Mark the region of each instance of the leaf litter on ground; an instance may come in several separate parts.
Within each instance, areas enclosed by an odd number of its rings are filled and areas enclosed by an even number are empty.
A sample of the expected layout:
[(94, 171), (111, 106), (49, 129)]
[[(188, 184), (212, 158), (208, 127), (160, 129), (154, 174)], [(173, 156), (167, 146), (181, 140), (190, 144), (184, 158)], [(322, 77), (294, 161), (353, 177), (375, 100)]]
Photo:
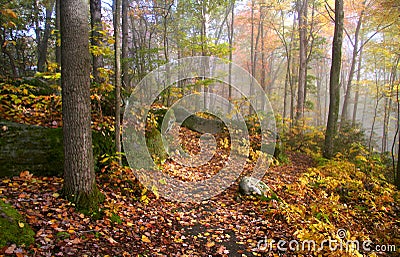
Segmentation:
[[(129, 168), (121, 168), (113, 172), (98, 174), (97, 181), (101, 191), (105, 196), (105, 200), (101, 205), (98, 213), (88, 216), (76, 211), (75, 206), (58, 195), (64, 179), (56, 177), (35, 177), (27, 171), (21, 173), (20, 177), (0, 180), (1, 199), (11, 204), (26, 217), (28, 224), (35, 230), (35, 245), (16, 247), (9, 245), (0, 250), (0, 254), (20, 256), (356, 256), (355, 253), (320, 251), (282, 251), (275, 246), (269, 248), (271, 242), (312, 239), (318, 239), (332, 237), (338, 228), (345, 228), (360, 240), (365, 238), (377, 240), (376, 244), (394, 242), (399, 243), (399, 201), (391, 198), (384, 202), (378, 211), (372, 210), (367, 212), (362, 208), (356, 209), (360, 205), (369, 205), (358, 199), (351, 199), (345, 202), (335, 198), (339, 208), (330, 207), (333, 197), (341, 193), (326, 188), (310, 186), (313, 182), (308, 174), (315, 165), (311, 157), (298, 153), (289, 153), (290, 162), (284, 165), (272, 167), (267, 170), (263, 180), (274, 190), (281, 200), (262, 201), (254, 196), (240, 197), (237, 192), (237, 182), (222, 193), (210, 199), (197, 203), (184, 203), (160, 198), (141, 187)], [(189, 181), (206, 179), (209, 175), (215, 174), (224, 162), (220, 157), (216, 157), (202, 169), (185, 169), (170, 161), (166, 161), (164, 172)], [(195, 135), (185, 132), (187, 145), (185, 147), (196, 154), (198, 141)], [(371, 218), (383, 226), (382, 230), (387, 234), (379, 234), (369, 221)], [(390, 256), (398, 253), (388, 253), (378, 252), (368, 256)], [(254, 163), (250, 162), (245, 166), (248, 172)], [(218, 154), (223, 157), (225, 149)]]

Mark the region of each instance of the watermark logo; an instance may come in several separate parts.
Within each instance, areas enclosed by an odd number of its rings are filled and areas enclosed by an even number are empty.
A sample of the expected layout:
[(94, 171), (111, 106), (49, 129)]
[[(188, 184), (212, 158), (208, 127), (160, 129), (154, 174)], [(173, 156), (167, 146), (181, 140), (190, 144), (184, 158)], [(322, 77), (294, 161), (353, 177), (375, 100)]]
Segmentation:
[(293, 240), (289, 241), (283, 240), (279, 240), (269, 239), (266, 237), (263, 239), (258, 241), (257, 248), (258, 251), (267, 252), (272, 251), (276, 249), (281, 252), (286, 252), (290, 251), (294, 252), (299, 251), (316, 252), (327, 251), (336, 252), (334, 251), (347, 252), (361, 252), (374, 252), (372, 251), (381, 252), (396, 252), (396, 245), (374, 245), (372, 241), (368, 240), (358, 241), (360, 240), (351, 240), (347, 239), (347, 231), (344, 229), (337, 229), (336, 236), (338, 240), (329, 238), (330, 239), (325, 239), (320, 242), (317, 242), (313, 240), (301, 240), (303, 241)]
[[(191, 57), (170, 62), (147, 75), (137, 86), (135, 90), (128, 99), (123, 120), (123, 147), (129, 164), (142, 184), (159, 195), (171, 200), (182, 201), (199, 201), (210, 198), (222, 192), (232, 184), (241, 175), (249, 153), (249, 135), (244, 117), (250, 113), (257, 116), (260, 125), (261, 137), (261, 151), (265, 153), (260, 155), (250, 176), (260, 180), (268, 168), (268, 158), (273, 155), (275, 144), (275, 138), (267, 135), (276, 135), (274, 114), (270, 103), (264, 91), (254, 78), (246, 71), (240, 67), (225, 60), (213, 57)], [(197, 80), (207, 80), (208, 87), (214, 83), (225, 86), (229, 90), (234, 89), (241, 101), (242, 108), (236, 105), (225, 94), (219, 94), (205, 90), (195, 92), (190, 90), (171, 106), (166, 113), (161, 128), (161, 136), (165, 149), (172, 160), (186, 166), (197, 167), (210, 161), (217, 146), (216, 141), (212, 133), (204, 133), (200, 138), (201, 152), (194, 157), (186, 153), (179, 144), (179, 128), (187, 117), (200, 112), (211, 114), (223, 122), (229, 133), (231, 145), (228, 160), (225, 165), (217, 174), (210, 178), (202, 181), (186, 182), (171, 177), (157, 169), (146, 144), (146, 128), (147, 118), (152, 106), (169, 87), (178, 85), (183, 81), (195, 81)], [(173, 118), (178, 110), (185, 110), (185, 115), (178, 120)]]

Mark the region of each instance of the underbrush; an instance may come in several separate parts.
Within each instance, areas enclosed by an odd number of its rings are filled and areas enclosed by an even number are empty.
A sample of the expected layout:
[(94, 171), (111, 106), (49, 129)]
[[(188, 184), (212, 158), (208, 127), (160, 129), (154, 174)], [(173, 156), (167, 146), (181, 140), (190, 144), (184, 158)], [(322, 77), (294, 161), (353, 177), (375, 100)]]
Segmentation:
[[(398, 190), (381, 176), (371, 173), (364, 172), (350, 161), (338, 159), (326, 162), (323, 166), (311, 168), (299, 178), (298, 182), (289, 186), (287, 190), (297, 201), (284, 205), (283, 211), (288, 223), (293, 224), (296, 229), (295, 235), (300, 242), (307, 242), (311, 240), (316, 243), (315, 251), (319, 254), (334, 256), (380, 256), (384, 251), (377, 251), (379, 247), (385, 246), (388, 255), (395, 256), (400, 253), (400, 249), (395, 250), (400, 244), (400, 235), (393, 232), (398, 231), (400, 224), (397, 216), (400, 210), (400, 194)], [(330, 246), (337, 247), (333, 251)]]
[[(342, 123), (340, 129), (340, 130), (334, 140), (334, 148), (333, 150), (335, 158), (340, 160), (349, 161), (362, 171), (368, 173), (372, 173), (391, 183), (394, 183), (393, 174), (393, 160), (389, 153), (382, 153), (370, 151), (368, 145), (365, 132), (359, 124), (354, 126), (354, 125), (347, 123)], [(324, 165), (330, 161), (322, 156), (325, 138), (324, 128), (307, 125), (307, 122), (300, 125), (295, 125), (290, 128), (285, 128), (287, 132), (283, 134), (282, 140), (284, 147), (289, 151), (302, 152), (313, 157), (317, 164)]]

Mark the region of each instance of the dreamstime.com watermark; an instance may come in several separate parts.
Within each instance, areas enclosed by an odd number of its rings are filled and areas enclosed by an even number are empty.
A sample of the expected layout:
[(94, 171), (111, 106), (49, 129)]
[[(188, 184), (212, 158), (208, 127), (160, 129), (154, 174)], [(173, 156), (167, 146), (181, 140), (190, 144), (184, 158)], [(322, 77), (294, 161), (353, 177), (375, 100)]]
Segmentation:
[(323, 240), (319, 243), (313, 240), (305, 240), (301, 241), (295, 240), (288, 241), (284, 240), (279, 240), (269, 239), (266, 237), (263, 239), (258, 241), (257, 246), (257, 251), (267, 252), (272, 251), (275, 249), (281, 252), (285, 252), (292, 251), (292, 252), (299, 251), (316, 252), (327, 251), (336, 252), (334, 251), (349, 252), (396, 252), (396, 245), (381, 245), (375, 244), (369, 240), (358, 241), (360, 240), (347, 240), (346, 237), (347, 231), (344, 229), (338, 229), (337, 234), (338, 240), (331, 239), (327, 239)]

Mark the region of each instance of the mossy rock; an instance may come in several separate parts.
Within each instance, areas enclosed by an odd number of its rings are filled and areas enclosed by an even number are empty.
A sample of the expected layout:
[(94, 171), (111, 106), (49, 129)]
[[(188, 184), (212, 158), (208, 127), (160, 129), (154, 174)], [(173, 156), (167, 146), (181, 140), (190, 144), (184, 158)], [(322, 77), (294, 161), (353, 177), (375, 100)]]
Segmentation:
[[(4, 121), (0, 121), (0, 177), (7, 177), (18, 176), (21, 171), (28, 170), (33, 174), (37, 176), (62, 176), (64, 163), (63, 144), (63, 133), (62, 128), (50, 128)], [(114, 150), (114, 133), (109, 131), (93, 131), (93, 151), (96, 164), (102, 154), (113, 154)]]
[(22, 171), (29, 170), (32, 174), (40, 176), (60, 176), (63, 172), (63, 159), (62, 128), (51, 128), (1, 121), (0, 124), (0, 167), (3, 167), (0, 171), (0, 177), (9, 177), (17, 175)]
[(168, 155), (164, 147), (161, 134), (159, 130), (155, 128), (151, 128), (149, 132), (147, 133), (146, 134), (146, 142), (148, 149), (149, 152), (153, 159), (156, 164), (160, 164), (165, 161), (168, 157)]
[(34, 232), (25, 221), (19, 212), (12, 207), (11, 205), (7, 204), (0, 200), (0, 248), (5, 246), (9, 244), (24, 245), (30, 245), (34, 242), (34, 238), (35, 234)]

